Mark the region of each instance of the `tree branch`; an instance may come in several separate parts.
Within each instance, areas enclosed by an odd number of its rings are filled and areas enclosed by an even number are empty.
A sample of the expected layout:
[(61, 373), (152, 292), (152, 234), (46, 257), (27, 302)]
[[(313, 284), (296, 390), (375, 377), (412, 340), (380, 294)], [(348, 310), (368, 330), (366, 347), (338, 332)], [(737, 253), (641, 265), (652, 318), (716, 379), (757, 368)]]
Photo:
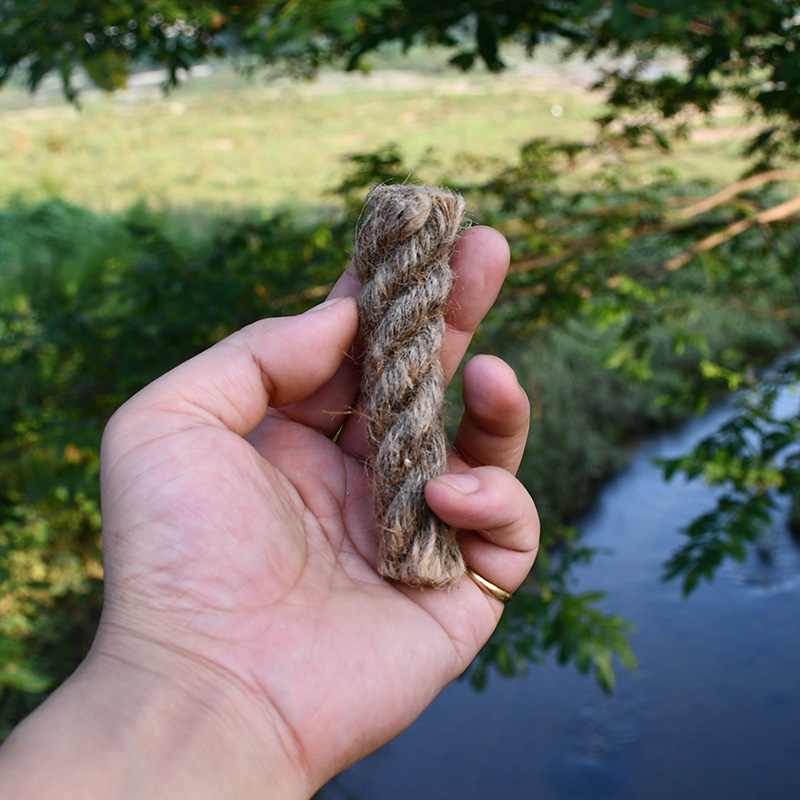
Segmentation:
[(682, 209), (678, 209), (673, 213), (676, 218), (681, 219), (690, 218), (703, 213), (731, 200), (736, 196), (759, 186), (774, 182), (795, 180), (800, 182), (800, 170), (794, 169), (778, 169), (758, 174), (737, 182), (729, 186), (712, 196), (704, 199)]
[(674, 271), (682, 267), (698, 254), (712, 249), (737, 236), (755, 225), (767, 225), (774, 222), (787, 221), (791, 216), (800, 211), (800, 196), (762, 211), (754, 216), (739, 220), (731, 224), (722, 230), (700, 240), (688, 250), (681, 254), (668, 260), (663, 267), (668, 271)]

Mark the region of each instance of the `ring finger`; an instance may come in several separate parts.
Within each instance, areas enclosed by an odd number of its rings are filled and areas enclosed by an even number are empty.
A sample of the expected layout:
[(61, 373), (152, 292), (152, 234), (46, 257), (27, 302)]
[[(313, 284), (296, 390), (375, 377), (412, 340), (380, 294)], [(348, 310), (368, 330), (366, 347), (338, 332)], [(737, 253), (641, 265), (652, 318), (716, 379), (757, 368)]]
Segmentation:
[(466, 562), (476, 573), (505, 591), (512, 592), (524, 581), (532, 566), (538, 549), (539, 537), (539, 519), (532, 499), (522, 484), (508, 472), (498, 467), (481, 467), (459, 473), (444, 475), (429, 482), (425, 489), (426, 498), (433, 511), (446, 523), (462, 530), (461, 542)]

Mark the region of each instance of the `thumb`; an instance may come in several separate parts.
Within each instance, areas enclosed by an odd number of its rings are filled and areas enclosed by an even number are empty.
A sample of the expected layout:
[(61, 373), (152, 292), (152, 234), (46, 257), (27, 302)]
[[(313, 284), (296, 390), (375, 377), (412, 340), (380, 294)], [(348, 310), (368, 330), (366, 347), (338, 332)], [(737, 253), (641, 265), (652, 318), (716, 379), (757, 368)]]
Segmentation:
[(235, 333), (151, 383), (124, 405), (126, 412), (152, 410), (186, 414), (210, 423), (218, 422), (242, 437), (250, 433), (263, 418), (269, 406), (283, 406), (300, 400), (316, 391), (335, 374), (358, 330), (357, 306), (353, 297), (342, 297), (322, 304), (298, 316), (260, 320)]

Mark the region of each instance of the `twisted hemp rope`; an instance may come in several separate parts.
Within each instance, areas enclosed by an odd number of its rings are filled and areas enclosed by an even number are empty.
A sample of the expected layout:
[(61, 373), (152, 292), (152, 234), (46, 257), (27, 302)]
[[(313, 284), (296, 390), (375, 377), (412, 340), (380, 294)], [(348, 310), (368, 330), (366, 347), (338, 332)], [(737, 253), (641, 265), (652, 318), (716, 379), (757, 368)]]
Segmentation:
[(439, 356), (445, 333), (444, 309), (453, 283), (449, 260), (459, 232), (466, 202), (459, 195), (448, 190), (424, 186), (394, 185), (377, 187), (370, 193), (356, 240), (353, 262), (361, 284), (358, 300), (364, 352), (361, 394), (368, 441), (371, 448), (376, 523), (380, 533), (379, 572), (385, 577), (413, 586), (443, 587), (458, 581), (466, 568), (454, 531), (431, 512), (424, 497), (425, 482), (447, 471), (447, 444), (442, 419), (445, 383)]

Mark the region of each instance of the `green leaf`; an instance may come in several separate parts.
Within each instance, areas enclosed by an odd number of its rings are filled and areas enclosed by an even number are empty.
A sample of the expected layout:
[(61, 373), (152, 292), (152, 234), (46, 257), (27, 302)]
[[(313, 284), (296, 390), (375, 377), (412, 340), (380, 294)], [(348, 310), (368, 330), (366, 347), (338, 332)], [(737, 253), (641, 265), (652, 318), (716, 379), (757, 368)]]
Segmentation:
[(106, 49), (100, 53), (92, 55), (84, 59), (83, 65), (93, 82), (101, 89), (110, 92), (126, 87), (130, 66), (130, 55), (124, 51)]

